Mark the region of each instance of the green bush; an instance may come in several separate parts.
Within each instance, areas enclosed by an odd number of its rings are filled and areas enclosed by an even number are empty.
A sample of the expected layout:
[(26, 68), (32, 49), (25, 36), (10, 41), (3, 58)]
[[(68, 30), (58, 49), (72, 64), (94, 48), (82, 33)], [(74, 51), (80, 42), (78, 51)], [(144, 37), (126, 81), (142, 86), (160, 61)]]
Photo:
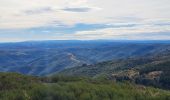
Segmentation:
[[(92, 79), (81, 77), (76, 78), (76, 77), (55, 76), (51, 77), (47, 77), (44, 79), (49, 81), (48, 82), (41, 78), (37, 78), (29, 76), (25, 76), (18, 74), (13, 73), (7, 74), (2, 73), (4, 74), (0, 74), (0, 80), (1, 86), (2, 88), (4, 84), (5, 85), (3, 89), (0, 90), (0, 100), (170, 100), (170, 92), (158, 89), (148, 87), (140, 86), (134, 84), (126, 83), (117, 83), (109, 81), (103, 80)], [(6, 76), (4, 79), (4, 75)]]

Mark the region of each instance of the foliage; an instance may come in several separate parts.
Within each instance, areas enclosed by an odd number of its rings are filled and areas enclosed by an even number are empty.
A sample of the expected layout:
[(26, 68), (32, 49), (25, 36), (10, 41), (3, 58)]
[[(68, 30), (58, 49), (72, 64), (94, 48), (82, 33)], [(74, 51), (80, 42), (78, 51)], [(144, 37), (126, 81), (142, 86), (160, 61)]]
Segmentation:
[(30, 76), (26, 76), (14, 73), (1, 73), (0, 76), (0, 82), (1, 86), (0, 95), (0, 100), (169, 100), (170, 98), (170, 92), (158, 89), (127, 83), (114, 83), (116, 82), (100, 79), (93, 79), (82, 77), (56, 76), (39, 78)]
[(148, 55), (145, 57), (136, 57), (127, 59), (123, 59), (108, 61), (103, 62), (95, 64), (83, 66), (73, 67), (75, 68), (66, 69), (57, 74), (62, 75), (66, 75), (71, 76), (69, 75), (78, 76), (86, 76), (96, 78), (101, 78), (101, 76), (107, 76), (107, 79), (111, 80), (122, 81), (128, 80), (129, 81), (133, 83), (142, 84), (142, 85), (151, 86), (158, 88), (166, 89), (170, 89), (170, 51), (166, 51), (164, 52), (158, 53), (155, 55), (148, 56)]

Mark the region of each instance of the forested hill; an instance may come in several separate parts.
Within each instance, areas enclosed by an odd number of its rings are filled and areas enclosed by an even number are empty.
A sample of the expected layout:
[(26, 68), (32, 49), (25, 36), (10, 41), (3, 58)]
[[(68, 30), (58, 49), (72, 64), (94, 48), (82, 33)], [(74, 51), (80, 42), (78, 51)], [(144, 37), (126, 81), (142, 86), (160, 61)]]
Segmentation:
[(154, 55), (143, 56), (143, 57), (125, 59), (113, 60), (99, 63), (90, 65), (85, 65), (72, 68), (61, 71), (59, 74), (78, 76), (86, 76), (95, 78), (100, 77), (102, 76), (112, 80), (123, 81), (127, 80), (131, 82), (140, 84), (152, 86), (166, 89), (170, 89), (170, 51), (168, 50)]

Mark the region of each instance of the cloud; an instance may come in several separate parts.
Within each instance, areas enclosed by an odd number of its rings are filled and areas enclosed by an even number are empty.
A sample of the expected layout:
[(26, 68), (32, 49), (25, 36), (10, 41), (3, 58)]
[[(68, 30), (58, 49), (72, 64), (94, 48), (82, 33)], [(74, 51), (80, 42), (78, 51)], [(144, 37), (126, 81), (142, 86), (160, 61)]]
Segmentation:
[[(141, 40), (146, 38), (147, 39), (163, 39), (164, 36), (164, 39), (170, 39), (170, 26), (161, 26), (161, 27), (156, 25), (152, 25), (145, 24), (141, 25), (136, 25), (132, 27), (112, 27), (101, 29), (92, 30), (84, 31), (79, 31), (74, 34), (73, 33), (74, 37), (77, 37), (87, 39), (139, 39)], [(160, 38), (161, 37), (163, 38)]]
[[(1, 34), (10, 34), (8, 35), (14, 34), (13, 37), (17, 36), (20, 34), (25, 34), (22, 39), (28, 40), (27, 35), (31, 35), (32, 39), (34, 38), (41, 39), (48, 37), (52, 39), (57, 39), (61, 38), (66, 39), (83, 39), (90, 38), (88, 39), (109, 38), (130, 38), (133, 34), (133, 38), (142, 38), (141, 35), (134, 35), (138, 33), (140, 34), (145, 33), (151, 34), (156, 32), (164, 37), (166, 36), (160, 33), (165, 32), (170, 32), (170, 15), (169, 8), (170, 0), (12, 0), (14, 1), (8, 0), (1, 0), (0, 7), (0, 15), (0, 40), (5, 37)], [(166, 38), (170, 37), (167, 33)], [(41, 36), (42, 32), (45, 37)], [(3, 30), (9, 30), (7, 31), (1, 31)], [(35, 33), (32, 36), (31, 33)], [(158, 37), (162, 36), (154, 35)], [(49, 33), (45, 35), (44, 33)], [(12, 38), (7, 38), (10, 40)]]
[(55, 11), (56, 10), (54, 10), (50, 7), (41, 7), (43, 8), (38, 8), (29, 10), (25, 10), (24, 13), (28, 15), (37, 14), (47, 13)]
[(47, 26), (37, 27), (25, 29), (15, 29), (11, 30), (5, 29), (1, 30), (3, 29), (0, 30), (0, 34), (7, 33), (15, 34), (13, 33), (17, 34), (15, 33), (21, 34), (25, 34), (25, 33), (29, 34), (32, 33), (42, 35), (40, 34), (47, 33), (52, 35), (57, 34), (61, 34), (59, 33), (66, 34), (73, 34), (79, 31), (85, 31), (89, 30), (93, 31), (91, 30), (103, 29), (107, 28), (112, 27), (112, 25), (102, 24), (93, 24), (79, 23), (72, 26), (65, 25), (60, 22), (57, 22), (53, 25)]
[(78, 7), (80, 8), (76, 7), (78, 8), (72, 7), (67, 7), (60, 10), (71, 12), (88, 12), (94, 9), (87, 7)]
[[(0, 10), (2, 18), (0, 20), (0, 28), (9, 28), (7, 29), (14, 28), (26, 28), (44, 26), (49, 23), (55, 20), (58, 20), (68, 25), (73, 25), (79, 23), (86, 23), (88, 24), (95, 23), (99, 24), (104, 23), (112, 23), (110, 24), (123, 22), (124, 23), (134, 22), (141, 23), (147, 23), (151, 21), (160, 20), (168, 20), (170, 17), (170, 13), (168, 12), (167, 12), (170, 8), (169, 4), (170, 2), (169, 0), (159, 0), (155, 1), (151, 0), (141, 0), (137, 2), (136, 0), (103, 0), (97, 1), (99, 0), (47, 0), (32, 0), (26, 1), (16, 0), (11, 2), (11, 0), (1, 0), (0, 6)], [(17, 14), (21, 16), (14, 16), (12, 15)], [(25, 15), (21, 15), (24, 11)], [(35, 15), (33, 16), (27, 16), (29, 15)], [(71, 12), (76, 12), (74, 13), (69, 13)], [(80, 12), (85, 12), (83, 13)], [(43, 16), (41, 15), (44, 14)]]
[(158, 23), (153, 24), (155, 25), (160, 26), (170, 26), (170, 22), (162, 22)]

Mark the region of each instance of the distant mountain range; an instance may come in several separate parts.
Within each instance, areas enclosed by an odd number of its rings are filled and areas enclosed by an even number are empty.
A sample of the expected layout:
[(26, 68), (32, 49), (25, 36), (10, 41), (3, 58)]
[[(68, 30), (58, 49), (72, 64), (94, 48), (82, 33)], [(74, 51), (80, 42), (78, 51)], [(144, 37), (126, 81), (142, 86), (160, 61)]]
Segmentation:
[[(117, 62), (121, 62), (122, 65), (123, 64), (125, 59), (135, 59), (135, 60), (141, 57), (148, 56), (152, 56), (170, 50), (170, 41), (109, 41), (101, 40), (89, 41), (67, 40), (69, 41), (64, 40), (62, 41), (31, 41), (27, 42), (9, 43), (1, 43), (0, 46), (0, 71), (3, 72), (19, 72), (24, 74), (39, 75), (48, 75), (50, 74), (59, 72), (65, 69), (72, 68), (76, 66), (90, 66), (98, 63), (100, 64), (104, 64), (99, 62), (109, 61), (107, 60), (115, 61), (114, 64), (121, 64)], [(106, 70), (108, 66), (103, 66), (103, 68), (100, 73), (102, 73)], [(147, 60), (143, 63), (141, 59), (137, 61), (142, 64), (151, 60)], [(93, 73), (89, 73), (90, 76), (95, 72), (99, 70), (100, 69), (96, 70), (92, 70), (94, 71)], [(122, 60), (117, 60), (120, 59)], [(81, 67), (84, 68), (86, 67)]]

